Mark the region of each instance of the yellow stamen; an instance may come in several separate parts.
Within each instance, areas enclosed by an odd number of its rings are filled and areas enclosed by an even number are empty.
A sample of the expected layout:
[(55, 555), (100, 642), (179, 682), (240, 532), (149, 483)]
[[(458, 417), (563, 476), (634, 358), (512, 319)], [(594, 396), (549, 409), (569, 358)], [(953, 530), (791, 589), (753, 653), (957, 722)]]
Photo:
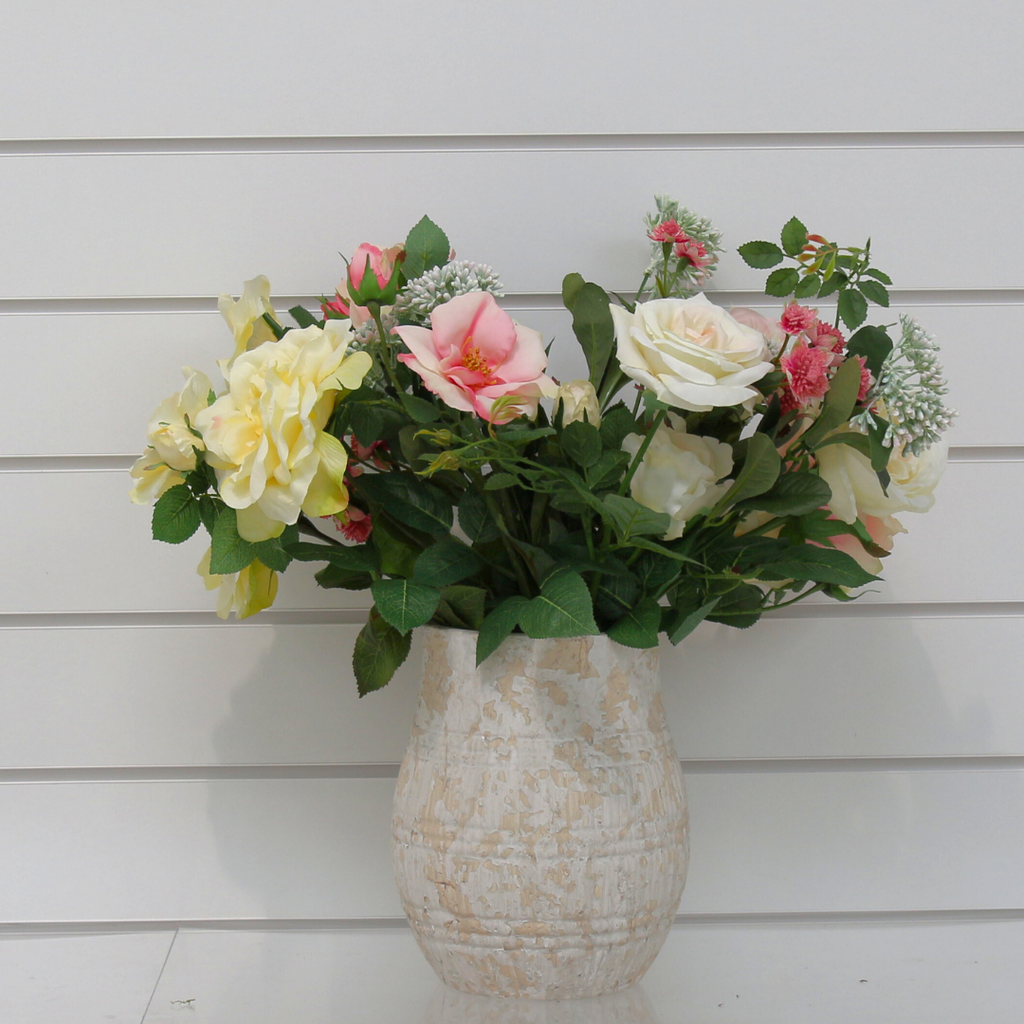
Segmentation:
[(493, 371), (485, 356), (480, 352), (479, 348), (472, 346), (472, 338), (471, 336), (466, 339), (463, 348), (463, 366), (468, 369), (475, 372), (479, 372), (486, 377), (490, 375)]

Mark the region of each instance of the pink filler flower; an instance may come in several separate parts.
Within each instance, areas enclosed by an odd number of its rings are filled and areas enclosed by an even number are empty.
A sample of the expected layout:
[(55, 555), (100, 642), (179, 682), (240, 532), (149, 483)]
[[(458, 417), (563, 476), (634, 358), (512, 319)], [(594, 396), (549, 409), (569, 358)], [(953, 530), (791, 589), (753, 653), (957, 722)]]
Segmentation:
[(781, 368), (785, 371), (792, 394), (800, 405), (806, 405), (813, 400), (822, 398), (828, 390), (830, 383), (827, 372), (831, 364), (832, 354), (828, 350), (810, 347), (802, 340), (786, 355), (780, 360)]
[(792, 335), (797, 334), (811, 327), (817, 320), (817, 310), (803, 306), (794, 301), (786, 306), (780, 319), (780, 325), (787, 334)]
[[(471, 292), (457, 297), (435, 308), (431, 314), (432, 329), (414, 326), (401, 326), (394, 329), (409, 349), (409, 354), (400, 354), (397, 358), (419, 375), (427, 389), (437, 395), (451, 408), (475, 413), (489, 422), (504, 423), (523, 413), (535, 417), (540, 397), (554, 397), (557, 389), (551, 379), (543, 374), (547, 361), (540, 333), (514, 322), (488, 292)], [(517, 407), (510, 408), (504, 403), (497, 419), (492, 419), (492, 407), (496, 400), (507, 396), (515, 397)]]

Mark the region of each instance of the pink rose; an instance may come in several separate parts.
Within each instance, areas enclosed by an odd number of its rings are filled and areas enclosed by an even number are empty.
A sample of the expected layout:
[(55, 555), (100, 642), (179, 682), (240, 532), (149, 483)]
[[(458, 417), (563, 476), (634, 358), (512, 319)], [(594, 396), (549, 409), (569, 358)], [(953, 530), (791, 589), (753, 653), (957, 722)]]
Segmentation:
[[(515, 323), (488, 292), (472, 292), (457, 297), (435, 308), (431, 314), (432, 329), (413, 326), (399, 326), (395, 330), (409, 350), (409, 354), (400, 354), (397, 358), (419, 375), (427, 389), (440, 397), (451, 408), (475, 413), (489, 422), (506, 422), (525, 412), (530, 417), (536, 416), (539, 397), (554, 397), (557, 388), (543, 372), (547, 361), (540, 333)], [(516, 403), (503, 402), (500, 412), (492, 420), (492, 407), (496, 400), (507, 397)]]
[(790, 335), (798, 334), (810, 328), (817, 320), (817, 310), (803, 306), (793, 301), (786, 306), (780, 319), (780, 325), (785, 332)]
[(785, 333), (778, 324), (770, 321), (759, 313), (746, 307), (730, 307), (729, 314), (738, 322), (754, 329), (761, 333), (771, 353), (776, 356), (781, 349), (786, 337)]

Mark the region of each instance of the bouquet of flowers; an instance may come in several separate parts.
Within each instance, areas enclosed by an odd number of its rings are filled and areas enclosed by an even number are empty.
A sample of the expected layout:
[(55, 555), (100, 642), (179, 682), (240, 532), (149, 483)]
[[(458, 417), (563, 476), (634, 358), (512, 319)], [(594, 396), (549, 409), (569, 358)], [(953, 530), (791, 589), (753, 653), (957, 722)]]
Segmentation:
[[(661, 195), (646, 222), (652, 257), (634, 296), (610, 294), (575, 273), (564, 278), (561, 293), (588, 368), (588, 378), (561, 383), (546, 374), (548, 354), (540, 335), (502, 310), (500, 279), (489, 266), (455, 259), (447, 235), (426, 216), (392, 249), (359, 245), (333, 297), (324, 297), (318, 313), (296, 305), (289, 326), (273, 308), (265, 276), (247, 282), (239, 301), (222, 295), (219, 309), (234, 334), (234, 352), (219, 364), (226, 384), (218, 390), (203, 372), (185, 368), (185, 389), (161, 403), (149, 423), (149, 446), (133, 468), (132, 501), (154, 504), (153, 537), (180, 544), (204, 526), (212, 542), (198, 569), (209, 589), (219, 590), (218, 615), (246, 617), (272, 605), (281, 573), (294, 560), (323, 563), (315, 578), (323, 588), (370, 589), (374, 603), (352, 657), (360, 695), (384, 686), (409, 652), (411, 629), (429, 623), (477, 631), (478, 664), (516, 629), (536, 639), (604, 633), (623, 645), (653, 648), (662, 632), (676, 645), (705, 619), (745, 629), (765, 613), (819, 593), (844, 601), (876, 578), (901, 526), (896, 513), (928, 511), (945, 463), (946, 388), (932, 338), (907, 315), (886, 326), (866, 325), (869, 303), (888, 308), (890, 278), (871, 264), (871, 247), (840, 247), (791, 218), (777, 243), (751, 240), (737, 250), (750, 267), (771, 269), (764, 291), (782, 301), (777, 321), (745, 308), (721, 309), (702, 293), (722, 252), (720, 236), (706, 220)], [(834, 298), (836, 314), (827, 320), (808, 301)]]

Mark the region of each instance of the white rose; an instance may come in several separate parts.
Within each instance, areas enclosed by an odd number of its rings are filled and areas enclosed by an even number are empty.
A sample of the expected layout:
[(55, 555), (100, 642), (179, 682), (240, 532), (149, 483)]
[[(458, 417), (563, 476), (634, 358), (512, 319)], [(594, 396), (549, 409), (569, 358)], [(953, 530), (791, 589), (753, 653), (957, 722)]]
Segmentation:
[(584, 421), (584, 413), (588, 422), (596, 427), (600, 425), (601, 420), (600, 409), (595, 388), (589, 380), (574, 380), (560, 386), (555, 397), (554, 408), (557, 414), (558, 402), (562, 402), (563, 414), (563, 426), (573, 422)]
[(130, 494), (131, 500), (138, 504), (149, 504), (171, 487), (183, 481), (184, 474), (194, 469), (196, 464), (195, 449), (204, 450), (204, 441), (192, 431), (199, 413), (209, 405), (212, 385), (204, 373), (185, 367), (183, 373), (187, 379), (183, 391), (166, 399), (158, 406), (149, 421), (147, 435), (149, 446), (132, 467), (131, 476), (137, 481)]
[(758, 396), (758, 392), (749, 386), (773, 370), (764, 337), (759, 331), (740, 322), (700, 294), (687, 299), (667, 298), (637, 304), (634, 314), (617, 305), (610, 306), (616, 333), (618, 360), (624, 372), (654, 392), (660, 401), (691, 411), (708, 411), (715, 407), (737, 406)]
[(897, 487), (906, 503), (905, 510), (913, 512), (927, 512), (934, 504), (934, 489), (944, 473), (948, 452), (948, 441), (942, 439), (929, 447), (919, 456), (893, 451), (886, 468), (891, 477), (890, 492)]
[[(631, 494), (636, 501), (655, 511), (670, 514), (673, 522), (663, 538), (669, 540), (681, 537), (688, 518), (715, 505), (728, 489), (732, 480), (718, 484), (733, 468), (733, 458), (731, 446), (714, 438), (687, 434), (684, 419), (669, 413), (670, 426), (663, 424), (659, 427), (631, 481)], [(645, 439), (639, 434), (629, 434), (622, 442), (622, 449), (634, 457)]]
[(348, 320), (328, 320), (323, 330), (315, 326), (288, 332), (280, 341), (268, 342), (240, 355), (229, 370), (229, 391), (197, 416), (196, 424), (206, 442), (208, 463), (216, 470), (219, 493), (227, 505), (238, 510), (237, 527), (242, 538), (255, 542), (279, 535), (286, 524), (296, 523), (301, 510), (314, 517), (335, 514), (347, 507), (348, 497), (343, 481), (347, 458), (341, 443), (323, 430), (335, 405), (336, 390), (357, 388), (371, 365), (370, 355), (361, 351), (345, 355), (352, 336)]

